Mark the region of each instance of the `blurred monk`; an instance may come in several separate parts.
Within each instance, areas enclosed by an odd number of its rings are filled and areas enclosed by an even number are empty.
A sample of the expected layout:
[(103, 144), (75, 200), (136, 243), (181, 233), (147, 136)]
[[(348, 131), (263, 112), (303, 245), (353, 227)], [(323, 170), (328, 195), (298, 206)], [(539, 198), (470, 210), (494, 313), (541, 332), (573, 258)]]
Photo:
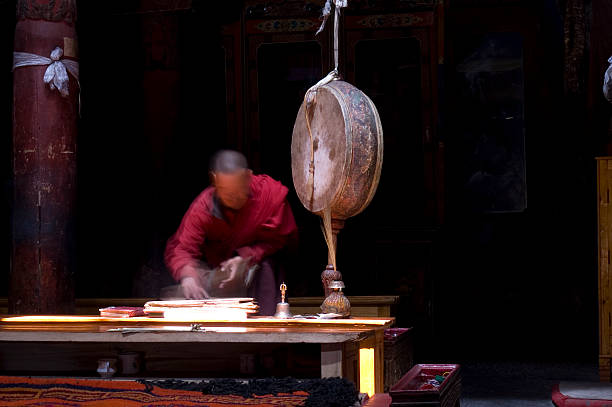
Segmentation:
[(222, 280), (216, 280), (214, 289), (232, 285), (245, 277), (242, 271), (245, 267), (250, 271), (247, 294), (258, 302), (260, 315), (272, 315), (280, 299), (278, 287), (284, 279), (281, 268), (273, 256), (286, 246), (294, 246), (297, 241), (297, 229), (291, 209), (286, 199), (288, 188), (266, 175), (254, 175), (248, 167), (246, 158), (239, 151), (223, 150), (213, 155), (210, 168), (211, 186), (205, 189), (193, 202), (184, 216), (176, 233), (168, 240), (165, 252), (165, 261), (174, 279), (180, 283), (185, 298), (198, 299), (209, 297), (209, 293), (205, 287), (210, 287), (210, 281), (214, 281), (214, 272), (224, 276)]

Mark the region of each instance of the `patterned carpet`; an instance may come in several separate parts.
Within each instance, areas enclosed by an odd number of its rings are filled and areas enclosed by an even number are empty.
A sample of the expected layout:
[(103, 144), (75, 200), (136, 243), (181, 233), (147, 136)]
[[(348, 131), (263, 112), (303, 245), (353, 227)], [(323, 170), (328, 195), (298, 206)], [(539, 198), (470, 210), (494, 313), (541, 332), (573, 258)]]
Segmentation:
[(204, 394), (200, 391), (194, 391), (162, 388), (154, 385), (130, 381), (89, 379), (51, 378), (37, 378), (0, 376), (0, 406), (62, 406), (77, 407), (120, 406), (131, 407), (150, 406), (154, 407), (169, 406), (175, 407), (202, 406), (212, 407), (245, 406), (254, 407), (305, 406), (309, 394), (302, 391), (297, 391), (290, 393), (279, 393), (275, 395), (253, 395), (247, 398), (237, 395), (212, 395)]

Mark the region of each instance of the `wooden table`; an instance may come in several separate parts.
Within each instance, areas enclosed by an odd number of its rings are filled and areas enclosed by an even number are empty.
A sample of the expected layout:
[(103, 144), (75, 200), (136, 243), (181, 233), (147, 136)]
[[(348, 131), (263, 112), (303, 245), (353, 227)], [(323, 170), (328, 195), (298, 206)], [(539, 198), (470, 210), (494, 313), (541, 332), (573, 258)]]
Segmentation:
[[(160, 318), (107, 318), (88, 316), (6, 316), (0, 318), (0, 347), (9, 343), (36, 343), (42, 346), (46, 343), (164, 343), (207, 344), (211, 346), (230, 343), (249, 344), (279, 343), (286, 344), (321, 344), (321, 377), (344, 377), (354, 382), (362, 392), (372, 395), (383, 391), (383, 337), (384, 329), (393, 325), (393, 318), (357, 318), (337, 320), (299, 320), (258, 317), (241, 320), (201, 320), (183, 321)], [(192, 324), (198, 324), (197, 330), (192, 330)]]

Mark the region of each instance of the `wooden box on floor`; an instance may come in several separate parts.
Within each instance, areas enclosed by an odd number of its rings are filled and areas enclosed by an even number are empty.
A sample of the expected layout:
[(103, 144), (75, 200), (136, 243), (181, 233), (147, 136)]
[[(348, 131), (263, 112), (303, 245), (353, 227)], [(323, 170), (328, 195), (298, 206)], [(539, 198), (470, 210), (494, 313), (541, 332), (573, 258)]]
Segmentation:
[(385, 330), (384, 335), (384, 366), (385, 382), (384, 391), (387, 392), (394, 384), (398, 382), (401, 378), (413, 365), (413, 347), (412, 328), (390, 328)]
[[(418, 364), (411, 369), (390, 389), (389, 394), (391, 398), (391, 407), (460, 407), (461, 385), (460, 366), (456, 364)], [(436, 388), (427, 385), (428, 381), (436, 378), (436, 376), (441, 376), (445, 377), (444, 381)]]
[(610, 247), (612, 243), (612, 207), (610, 203), (610, 190), (612, 186), (612, 157), (599, 157), (597, 161), (598, 228), (598, 276), (599, 320), (599, 372), (601, 381), (610, 382), (611, 367), (610, 360), (612, 356), (611, 341), (611, 331), (610, 327), (612, 323), (611, 306), (612, 280), (610, 276)]

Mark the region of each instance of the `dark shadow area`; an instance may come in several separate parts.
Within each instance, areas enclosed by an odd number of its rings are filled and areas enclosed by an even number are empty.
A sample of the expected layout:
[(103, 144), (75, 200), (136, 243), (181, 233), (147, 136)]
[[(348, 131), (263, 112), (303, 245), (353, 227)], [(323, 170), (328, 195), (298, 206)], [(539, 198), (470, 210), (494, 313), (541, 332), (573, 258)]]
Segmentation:
[(12, 54), (15, 24), (15, 3), (11, 1), (0, 1), (0, 132), (5, 135), (0, 141), (0, 171), (2, 183), (2, 201), (0, 205), (1, 213), (4, 214), (0, 223), (0, 254), (3, 266), (0, 275), (0, 296), (4, 297), (8, 295), (9, 276), (8, 272), (10, 265), (12, 230), (11, 224), (12, 180), (12, 126), (12, 111), (13, 99), (12, 74), (11, 70), (13, 61)]
[[(442, 263), (437, 280), (437, 342), (441, 348), (464, 359), (505, 360), (595, 360), (597, 353), (596, 173), (594, 157), (598, 154), (593, 141), (585, 133), (585, 104), (573, 104), (564, 91), (562, 15), (554, 2), (538, 2), (522, 8), (507, 7), (505, 12), (474, 8), (451, 8), (448, 24), (450, 58), (447, 65), (447, 117), (446, 132), (447, 216), (443, 234)], [(523, 22), (519, 25), (509, 22), (520, 14)]]
[[(210, 155), (225, 145), (224, 69), (220, 53), (218, 25), (205, 23), (203, 12), (188, 10), (160, 13), (141, 12), (128, 8), (100, 8), (83, 1), (79, 4), (81, 64), (83, 88), (82, 96), (83, 104), (79, 143), (79, 271), (77, 277), (77, 297), (104, 297), (157, 296), (159, 288), (172, 282), (163, 263), (163, 251), (167, 238), (174, 232), (190, 203), (208, 184), (208, 163)], [(113, 63), (100, 61), (100, 55), (103, 51), (113, 55)], [(114, 30), (105, 30), (111, 24)]]

